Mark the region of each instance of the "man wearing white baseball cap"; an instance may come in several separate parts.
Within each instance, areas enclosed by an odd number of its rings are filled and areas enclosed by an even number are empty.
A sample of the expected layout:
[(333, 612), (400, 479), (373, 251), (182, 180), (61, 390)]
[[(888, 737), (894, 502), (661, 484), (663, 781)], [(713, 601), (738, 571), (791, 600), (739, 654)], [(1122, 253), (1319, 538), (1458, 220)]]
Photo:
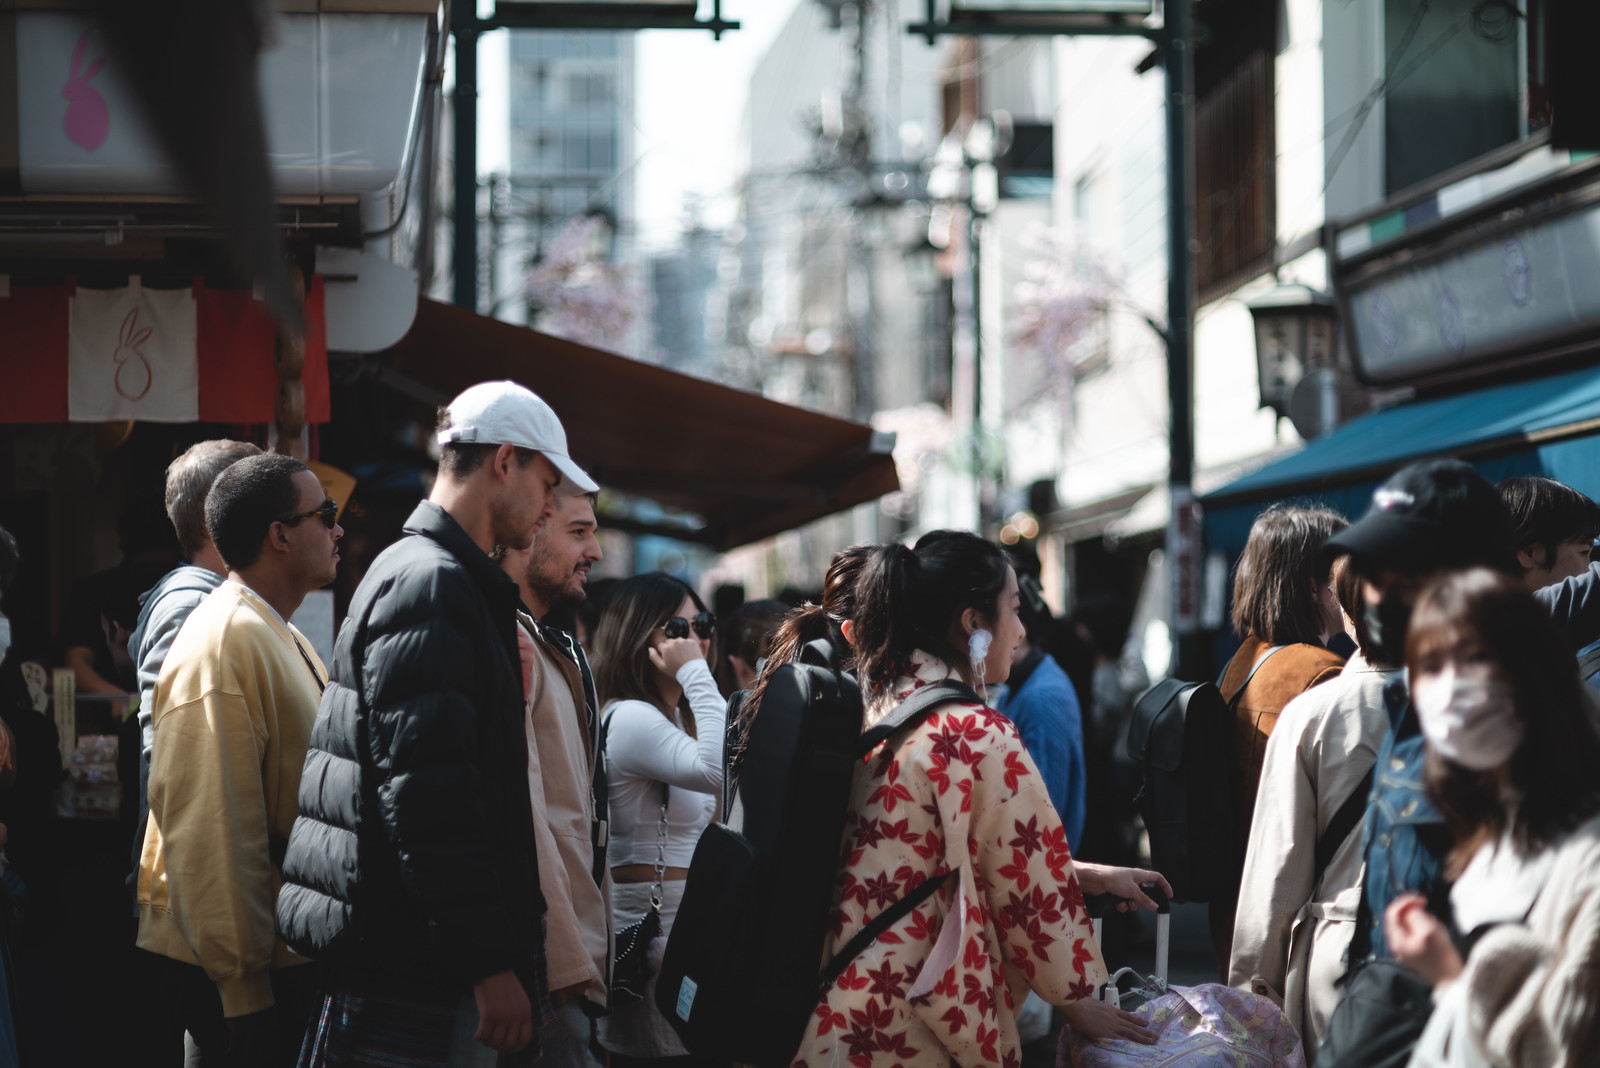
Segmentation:
[(494, 1065), (496, 1054), (522, 1051), (518, 1064), (536, 1060), (538, 1032), (553, 1016), (547, 988), (541, 892), (528, 775), (524, 688), (518, 643), (519, 588), (487, 554), (496, 543), (523, 550), (554, 509), (557, 487), (593, 492), (596, 483), (569, 457), (562, 423), (543, 400), (514, 382), (471, 386), (439, 414), (439, 479), (406, 523), (404, 537), (376, 558), (351, 600), (305, 764), (318, 789), (302, 791), (277, 908), (278, 929), (295, 951), (326, 960), (329, 978), (307, 1039), (311, 1068), (384, 1041), (408, 1051), (407, 1065)]

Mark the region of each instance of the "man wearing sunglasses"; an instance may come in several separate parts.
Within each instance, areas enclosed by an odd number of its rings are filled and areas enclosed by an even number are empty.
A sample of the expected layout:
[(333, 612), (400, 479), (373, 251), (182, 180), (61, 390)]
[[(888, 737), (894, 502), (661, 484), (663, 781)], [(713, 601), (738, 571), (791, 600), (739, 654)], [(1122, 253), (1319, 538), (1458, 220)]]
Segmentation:
[(228, 575), (189, 615), (173, 641), (153, 690), (153, 756), (149, 779), (149, 816), (138, 875), (139, 946), (147, 952), (157, 987), (186, 1031), (186, 1063), (193, 1065), (293, 1065), (315, 991), (317, 970), (277, 938), (272, 918), (284, 849), (295, 819), (301, 772), (327, 673), (308, 640), (288, 621), (308, 593), (333, 581), (339, 559), (337, 509), (307, 465), (284, 455), (256, 455), (239, 460), (220, 475), (206, 497), (206, 527)]
[(553, 410), (531, 391), (508, 381), (471, 386), (442, 411), (437, 436), (441, 454), (437, 481), (405, 525), (405, 535), (376, 558), (353, 596), (336, 648), (333, 676), (318, 716), (305, 774), (319, 785), (306, 793), (288, 848), (277, 921), (291, 947), (327, 959), (334, 973), (307, 1038), (307, 1068), (406, 1054), (408, 1065), (495, 1065), (497, 1052), (535, 1059), (537, 1031), (548, 1014), (541, 892), (535, 838), (515, 584), (487, 554), (495, 544), (524, 550), (552, 512), (557, 486), (593, 493), (598, 487), (568, 456), (565, 431)]

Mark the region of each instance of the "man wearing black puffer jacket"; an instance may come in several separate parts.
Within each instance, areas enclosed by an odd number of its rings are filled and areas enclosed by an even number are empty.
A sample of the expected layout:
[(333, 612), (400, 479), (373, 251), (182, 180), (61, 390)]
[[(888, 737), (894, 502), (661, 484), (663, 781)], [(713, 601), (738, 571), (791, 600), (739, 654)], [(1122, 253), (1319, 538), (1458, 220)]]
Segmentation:
[(567, 454), (565, 431), (549, 406), (521, 386), (505, 382), (474, 385), (441, 413), (439, 477), (430, 496), (411, 516), (402, 539), (378, 556), (357, 590), (336, 644), (334, 665), (311, 739), (277, 907), (278, 930), (297, 952), (324, 960), (327, 970), (319, 1012), (312, 1018), (301, 1065), (337, 1065), (377, 1054), (396, 1066), (494, 1065), (497, 1050), (530, 1061), (537, 1053), (537, 1030), (549, 1012), (544, 972), (543, 923), (524, 733), (524, 700), (516, 631), (517, 587), (486, 554), (496, 542), (524, 549), (553, 509), (555, 488), (565, 481), (588, 493), (596, 486)]

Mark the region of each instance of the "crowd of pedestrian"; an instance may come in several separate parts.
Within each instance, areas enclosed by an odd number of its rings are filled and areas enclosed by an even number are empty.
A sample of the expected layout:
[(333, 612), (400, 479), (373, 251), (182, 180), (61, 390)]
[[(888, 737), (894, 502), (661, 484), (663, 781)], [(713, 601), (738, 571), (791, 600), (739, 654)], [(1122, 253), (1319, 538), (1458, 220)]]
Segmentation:
[[(98, 584), (141, 593), (79, 628), (67, 663), (91, 687), (125, 676), (139, 692), (132, 898), (141, 978), (180, 1032), (187, 1066), (663, 1065), (705, 1068), (730, 1064), (695, 1048), (655, 988), (709, 826), (742, 811), (741, 777), (756, 723), (788, 712), (786, 671), (809, 662), (848, 674), (871, 748), (853, 769), (824, 944), (811, 1021), (789, 1059), (794, 1065), (1019, 1065), (1036, 1021), (1057, 1012), (1075, 1042), (1173, 1055), (1191, 1037), (1100, 997), (1109, 970), (1085, 899), (1108, 894), (1124, 909), (1153, 908), (1173, 887), (1136, 855), (1123, 826), (1138, 775), (1124, 744), (1140, 677), (1100, 619), (1058, 620), (1043, 597), (1037, 560), (960, 531), (841, 551), (813, 603), (751, 602), (718, 616), (688, 582), (657, 572), (598, 586), (597, 483), (569, 456), (561, 421), (536, 395), (511, 383), (481, 383), (440, 411), (438, 479), (356, 589), (328, 665), (290, 620), (307, 594), (332, 582), (340, 563), (339, 507), (304, 463), (229, 440), (196, 444), (169, 467), (164, 506), (182, 563), (154, 574), (142, 549)], [(1444, 459), (1406, 467), (1383, 485), (1356, 523), (1319, 506), (1278, 505), (1258, 516), (1233, 576), (1232, 623), (1240, 642), (1217, 685), (1227, 709), (1223, 781), (1234, 843), (1207, 901), (1219, 978), (1292, 1026), (1306, 1064), (1568, 1066), (1600, 1064), (1600, 701), (1586, 683), (1600, 668), (1600, 565), (1590, 565), (1600, 508), (1572, 488), (1538, 477), (1489, 484), (1467, 464)], [(11, 676), (9, 621), (0, 614), (0, 814), (16, 822), (15, 850), (0, 832), (0, 1065), (15, 1061), (19, 1020), (9, 952), (37, 845), (30, 813), (49, 795), (56, 752), (33, 692)], [(0, 530), (0, 606), (20, 563), (14, 540)]]

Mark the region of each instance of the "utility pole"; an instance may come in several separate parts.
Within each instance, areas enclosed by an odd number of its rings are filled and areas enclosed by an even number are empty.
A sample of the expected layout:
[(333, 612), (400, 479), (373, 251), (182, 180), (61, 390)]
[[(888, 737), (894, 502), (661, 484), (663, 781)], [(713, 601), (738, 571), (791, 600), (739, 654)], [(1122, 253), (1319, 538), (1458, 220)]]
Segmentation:
[(1193, 401), (1194, 238), (1192, 233), (1194, 176), (1192, 125), (1193, 105), (1193, 0), (1164, 0), (1162, 25), (1156, 28), (1145, 21), (1155, 4), (1140, 5), (1148, 10), (1134, 12), (1129, 4), (1110, 2), (1097, 11), (1093, 2), (1053, 5), (1041, 0), (1018, 1), (1015, 11), (993, 3), (983, 18), (952, 8), (942, 11), (940, 0), (926, 0), (926, 19), (906, 28), (932, 43), (940, 36), (1141, 36), (1156, 42), (1163, 62), (1167, 145), (1168, 315), (1163, 337), (1167, 347), (1169, 419), (1169, 506), (1166, 556), (1169, 586), (1169, 617), (1174, 634), (1174, 673), (1184, 678), (1198, 678), (1210, 673), (1200, 664), (1202, 650), (1198, 632), (1201, 534), (1193, 490), (1194, 458)]
[(476, 2), (458, 0), (449, 6), (451, 32), (455, 40), (455, 87), (453, 97), (454, 147), (453, 289), (455, 305), (478, 311), (480, 280), (477, 158), (478, 43), (482, 33), (498, 29), (557, 29), (611, 32), (653, 29), (709, 30), (718, 41), (723, 33), (739, 29), (741, 23), (722, 18), (722, 0), (711, 0), (711, 17), (702, 20), (697, 11), (650, 4), (613, 5), (568, 3), (563, 0), (522, 0), (496, 7), (491, 18), (479, 18)]
[(454, 135), (454, 234), (452, 262), (454, 304), (477, 312), (479, 287), (477, 145), (477, 56), (480, 31), (475, 5), (458, 1), (451, 5), (451, 30), (455, 38), (455, 83), (453, 103)]
[(1197, 641), (1199, 612), (1201, 536), (1193, 492), (1194, 454), (1193, 401), (1193, 261), (1192, 202), (1194, 169), (1191, 129), (1193, 113), (1192, 0), (1165, 0), (1163, 46), (1168, 165), (1167, 190), (1169, 258), (1167, 344), (1170, 460), (1168, 486), (1170, 507), (1166, 557), (1169, 576), (1170, 615), (1175, 633), (1173, 672), (1187, 679), (1199, 671)]
[(848, 80), (842, 103), (844, 161), (852, 172), (853, 202), (850, 217), (850, 265), (846, 282), (846, 301), (852, 341), (852, 415), (859, 421), (869, 421), (876, 408), (876, 368), (874, 342), (873, 254), (863, 216), (873, 210), (872, 137), (871, 122), (866, 97), (871, 0), (856, 0), (841, 11), (842, 25), (848, 41)]

